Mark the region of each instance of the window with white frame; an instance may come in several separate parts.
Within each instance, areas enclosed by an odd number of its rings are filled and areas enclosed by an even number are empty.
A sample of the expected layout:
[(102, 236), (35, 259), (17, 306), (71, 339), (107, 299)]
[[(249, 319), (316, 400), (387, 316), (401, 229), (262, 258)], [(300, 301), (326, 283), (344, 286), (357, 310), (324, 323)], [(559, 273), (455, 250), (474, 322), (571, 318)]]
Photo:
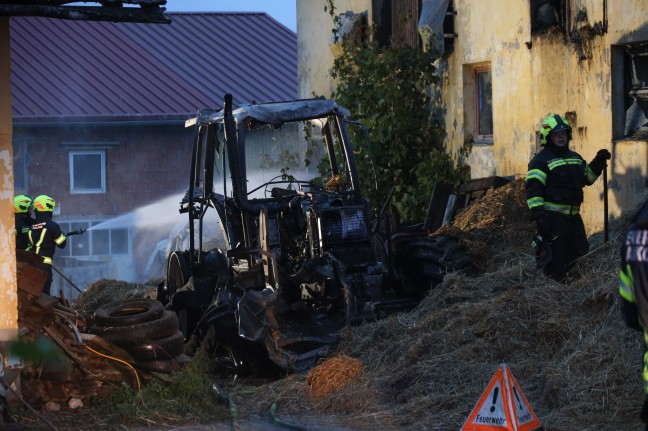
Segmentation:
[(493, 118), (492, 95), (492, 79), (490, 63), (486, 64), (472, 65), (464, 65), (464, 98), (465, 102), (464, 111), (464, 128), (466, 132), (466, 141), (473, 144), (493, 144)]
[(70, 175), (70, 192), (79, 194), (88, 193), (106, 193), (106, 174), (105, 151), (101, 150), (86, 150), (84, 151), (70, 151), (69, 155)]
[[(92, 229), (80, 235), (74, 235), (67, 238), (67, 244), (65, 248), (57, 251), (56, 256), (71, 257), (79, 257), (102, 256), (126, 254), (130, 253), (129, 234), (128, 228), (109, 228), (107, 229)], [(76, 221), (72, 222), (59, 222), (62, 232), (71, 232), (80, 229), (88, 229), (101, 223), (101, 221)]]

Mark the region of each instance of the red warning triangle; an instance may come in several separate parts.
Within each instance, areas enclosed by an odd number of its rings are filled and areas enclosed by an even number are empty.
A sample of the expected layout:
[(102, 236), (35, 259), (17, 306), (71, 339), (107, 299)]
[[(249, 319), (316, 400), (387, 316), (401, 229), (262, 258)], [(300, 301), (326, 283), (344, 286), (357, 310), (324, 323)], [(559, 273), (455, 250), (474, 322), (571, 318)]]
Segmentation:
[(541, 430), (542, 426), (508, 367), (503, 362), (493, 377), (460, 431), (526, 431)]

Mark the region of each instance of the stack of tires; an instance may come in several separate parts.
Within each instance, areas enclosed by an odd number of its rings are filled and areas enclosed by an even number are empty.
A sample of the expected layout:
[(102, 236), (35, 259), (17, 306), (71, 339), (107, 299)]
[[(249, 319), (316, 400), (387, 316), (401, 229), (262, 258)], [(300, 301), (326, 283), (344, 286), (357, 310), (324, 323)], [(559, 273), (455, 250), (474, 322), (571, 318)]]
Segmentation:
[(118, 346), (130, 354), (136, 361), (136, 368), (149, 371), (168, 372), (178, 368), (181, 363), (179, 356), (183, 354), (184, 344), (184, 335), (179, 329), (178, 319), (174, 312), (163, 309), (162, 303), (153, 299), (143, 298), (122, 300), (109, 303), (98, 308), (95, 312), (91, 332)]

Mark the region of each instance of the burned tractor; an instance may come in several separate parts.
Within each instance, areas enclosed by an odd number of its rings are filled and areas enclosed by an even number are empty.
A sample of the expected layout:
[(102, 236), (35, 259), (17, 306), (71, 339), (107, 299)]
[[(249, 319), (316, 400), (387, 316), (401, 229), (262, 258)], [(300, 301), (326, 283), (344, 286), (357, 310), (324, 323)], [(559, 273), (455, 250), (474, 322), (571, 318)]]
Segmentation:
[[(177, 313), (185, 336), (200, 340), (212, 334), (212, 354), (222, 356), (237, 373), (259, 374), (273, 367), (285, 371), (308, 369), (332, 350), (342, 328), (383, 317), (391, 313), (413, 308), (447, 271), (468, 264), (453, 239), (430, 236), (425, 232), (411, 231), (386, 238), (377, 234), (380, 223), (372, 218), (368, 201), (361, 192), (349, 130), (349, 112), (331, 100), (317, 99), (232, 106), (232, 96), (227, 95), (223, 110), (203, 110), (186, 125), (195, 129), (190, 184), (179, 209), (189, 216), (190, 249), (174, 251), (169, 256), (165, 283), (158, 288), (158, 299)], [(208, 211), (216, 210), (226, 249), (209, 249), (203, 235)]]

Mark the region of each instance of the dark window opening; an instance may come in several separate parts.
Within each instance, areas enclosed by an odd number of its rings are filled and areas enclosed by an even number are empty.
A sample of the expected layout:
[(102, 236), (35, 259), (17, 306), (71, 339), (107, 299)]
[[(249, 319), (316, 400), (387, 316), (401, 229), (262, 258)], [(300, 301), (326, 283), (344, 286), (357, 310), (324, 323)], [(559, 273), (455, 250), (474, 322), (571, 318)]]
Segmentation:
[(454, 24), (456, 13), (453, 3), (453, 0), (450, 0), (448, 6), (446, 14), (444, 20), (443, 24), (444, 46), (445, 54), (448, 55), (453, 52), (455, 40), (457, 36), (455, 32), (455, 22)]
[(373, 3), (373, 14), (376, 31), (376, 37), (379, 45), (384, 47), (389, 45), (392, 34), (391, 24), (392, 8), (392, 0), (375, 0)]
[(372, 4), (373, 17), (375, 26), (375, 35), (379, 45), (384, 47), (392, 45), (397, 47), (408, 46), (426, 49), (433, 43), (440, 54), (451, 53), (454, 47), (455, 31), (454, 18), (456, 14), (452, 0), (374, 0)]
[(476, 93), (476, 106), (477, 132), (478, 140), (482, 141), (487, 140), (492, 140), (493, 130), (492, 92), (491, 70), (478, 69), (475, 71)]
[(563, 31), (567, 31), (567, 24), (569, 21), (569, 0), (530, 0), (531, 34), (537, 34), (547, 32), (553, 29), (558, 29)]
[(627, 139), (643, 141), (648, 141), (648, 40), (625, 45), (612, 45), (611, 50), (611, 74), (612, 96), (611, 100), (612, 116), (612, 130), (614, 139)]

